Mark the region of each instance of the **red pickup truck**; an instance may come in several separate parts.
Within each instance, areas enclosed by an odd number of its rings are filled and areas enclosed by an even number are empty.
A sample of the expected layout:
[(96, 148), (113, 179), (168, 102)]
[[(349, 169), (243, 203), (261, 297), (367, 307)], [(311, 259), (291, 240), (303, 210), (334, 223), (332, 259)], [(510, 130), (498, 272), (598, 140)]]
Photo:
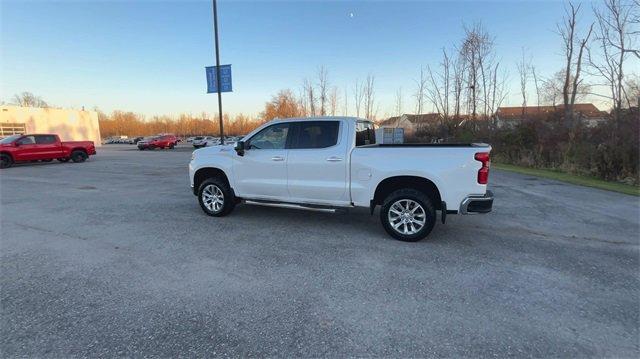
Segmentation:
[(33, 161), (41, 161), (48, 162), (56, 159), (61, 162), (66, 162), (70, 160), (74, 162), (84, 162), (91, 155), (95, 155), (96, 151), (95, 146), (93, 141), (68, 141), (62, 142), (57, 134), (30, 134), (28, 135), (13, 135), (0, 140), (0, 168), (7, 168), (18, 162)]

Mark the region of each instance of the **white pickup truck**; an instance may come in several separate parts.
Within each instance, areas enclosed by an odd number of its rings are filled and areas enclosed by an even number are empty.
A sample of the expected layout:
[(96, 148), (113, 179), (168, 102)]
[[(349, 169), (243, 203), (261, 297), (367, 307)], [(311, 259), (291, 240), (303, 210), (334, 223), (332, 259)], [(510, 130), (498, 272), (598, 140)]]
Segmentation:
[(418, 241), (430, 233), (436, 223), (436, 211), (440, 211), (443, 224), (447, 214), (487, 213), (492, 210), (493, 196), (487, 189), (491, 146), (484, 144), (376, 144), (373, 122), (363, 119), (339, 117), (280, 119), (264, 124), (246, 136), (234, 146), (214, 146), (194, 151), (189, 166), (190, 183), (204, 213), (217, 217), (229, 214), (237, 203), (244, 201), (322, 208), (369, 207), (372, 213), (377, 205), (381, 205), (380, 217), (383, 227), (394, 238), (405, 241)]

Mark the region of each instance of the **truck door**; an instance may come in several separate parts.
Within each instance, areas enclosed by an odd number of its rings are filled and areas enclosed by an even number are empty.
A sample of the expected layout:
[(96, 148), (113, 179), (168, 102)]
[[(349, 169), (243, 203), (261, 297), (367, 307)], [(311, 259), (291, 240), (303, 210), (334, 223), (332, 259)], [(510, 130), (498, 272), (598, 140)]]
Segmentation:
[(63, 156), (61, 144), (55, 135), (36, 135), (35, 137), (36, 147), (37, 145), (39, 159), (49, 159), (58, 158)]
[(239, 197), (259, 199), (268, 199), (285, 201), (288, 199), (286, 166), (287, 160), (287, 151), (286, 147), (289, 131), (289, 123), (280, 123), (266, 127), (245, 142), (245, 151), (244, 156), (235, 156), (233, 165), (235, 180), (235, 185), (234, 189)]
[(17, 140), (16, 143), (20, 148), (15, 152), (14, 156), (16, 161), (23, 161), (38, 160), (42, 158), (39, 147), (36, 143), (35, 136), (31, 135), (27, 135), (29, 136), (24, 136)]
[(338, 120), (320, 120), (316, 121), (303, 121), (293, 123), (292, 136), (287, 163), (288, 190), (293, 202), (301, 202), (323, 204), (343, 205), (349, 203), (349, 198), (347, 190), (348, 172), (347, 144), (343, 133), (347, 128)]

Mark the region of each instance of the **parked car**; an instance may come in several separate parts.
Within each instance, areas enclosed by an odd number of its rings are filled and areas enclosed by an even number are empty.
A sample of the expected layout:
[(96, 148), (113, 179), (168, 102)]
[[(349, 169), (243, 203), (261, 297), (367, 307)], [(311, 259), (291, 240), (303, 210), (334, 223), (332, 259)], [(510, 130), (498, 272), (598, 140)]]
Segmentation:
[(192, 144), (194, 148), (199, 148), (207, 146), (207, 142), (217, 140), (217, 138), (209, 136), (198, 136), (193, 139)]
[(60, 141), (59, 136), (55, 134), (28, 134), (26, 135), (13, 135), (0, 140), (0, 168), (6, 168), (10, 167), (15, 163), (31, 161), (40, 161), (49, 162), (55, 159), (61, 162), (67, 162), (71, 160), (74, 162), (83, 162), (88, 159), (90, 155), (95, 155), (96, 151), (95, 146), (93, 141)]
[(220, 145), (221, 142), (219, 138), (215, 137), (212, 137), (214, 138), (204, 141), (205, 146), (203, 147), (207, 147)]
[(145, 137), (134, 137), (129, 139), (128, 143), (131, 144), (136, 144)]
[(436, 222), (436, 211), (440, 211), (443, 224), (448, 214), (488, 213), (492, 210), (493, 194), (487, 190), (491, 146), (483, 144), (376, 144), (373, 122), (364, 119), (331, 117), (327, 118), (274, 120), (259, 127), (236, 144), (235, 148), (228, 146), (205, 148), (194, 151), (189, 166), (190, 183), (202, 209), (208, 215), (218, 217), (228, 215), (241, 200), (319, 208), (368, 207), (372, 214), (376, 206), (381, 206), (380, 219), (385, 230), (394, 238), (405, 241), (418, 241), (430, 233)]
[(177, 138), (173, 135), (162, 135), (160, 136), (155, 136), (138, 141), (137, 146), (139, 150), (145, 150), (147, 149), (152, 150), (158, 148), (162, 149), (166, 148), (173, 149), (177, 143)]

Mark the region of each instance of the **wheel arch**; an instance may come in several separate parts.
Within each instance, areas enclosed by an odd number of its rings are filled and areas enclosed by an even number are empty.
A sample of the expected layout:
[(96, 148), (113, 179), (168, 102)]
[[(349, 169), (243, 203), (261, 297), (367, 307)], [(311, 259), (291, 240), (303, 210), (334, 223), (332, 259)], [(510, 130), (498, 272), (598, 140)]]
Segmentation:
[(386, 197), (394, 191), (399, 189), (410, 188), (418, 190), (424, 193), (428, 196), (436, 210), (442, 209), (442, 199), (440, 191), (434, 182), (424, 177), (416, 176), (403, 176), (395, 176), (386, 178), (377, 185), (371, 204), (372, 209), (377, 205), (381, 205)]
[(13, 161), (14, 159), (14, 157), (10, 152), (6, 151), (0, 151), (0, 155), (5, 155), (9, 156)]
[(73, 147), (72, 149), (71, 147), (69, 154), (70, 154), (76, 151), (81, 151), (86, 153), (84, 154), (88, 154), (88, 152), (86, 148), (80, 147)]
[(227, 175), (222, 169), (214, 167), (203, 167), (199, 169), (194, 173), (194, 192), (197, 191), (201, 183), (205, 180), (209, 178), (218, 177), (222, 178), (227, 184), (231, 189), (231, 184)]

